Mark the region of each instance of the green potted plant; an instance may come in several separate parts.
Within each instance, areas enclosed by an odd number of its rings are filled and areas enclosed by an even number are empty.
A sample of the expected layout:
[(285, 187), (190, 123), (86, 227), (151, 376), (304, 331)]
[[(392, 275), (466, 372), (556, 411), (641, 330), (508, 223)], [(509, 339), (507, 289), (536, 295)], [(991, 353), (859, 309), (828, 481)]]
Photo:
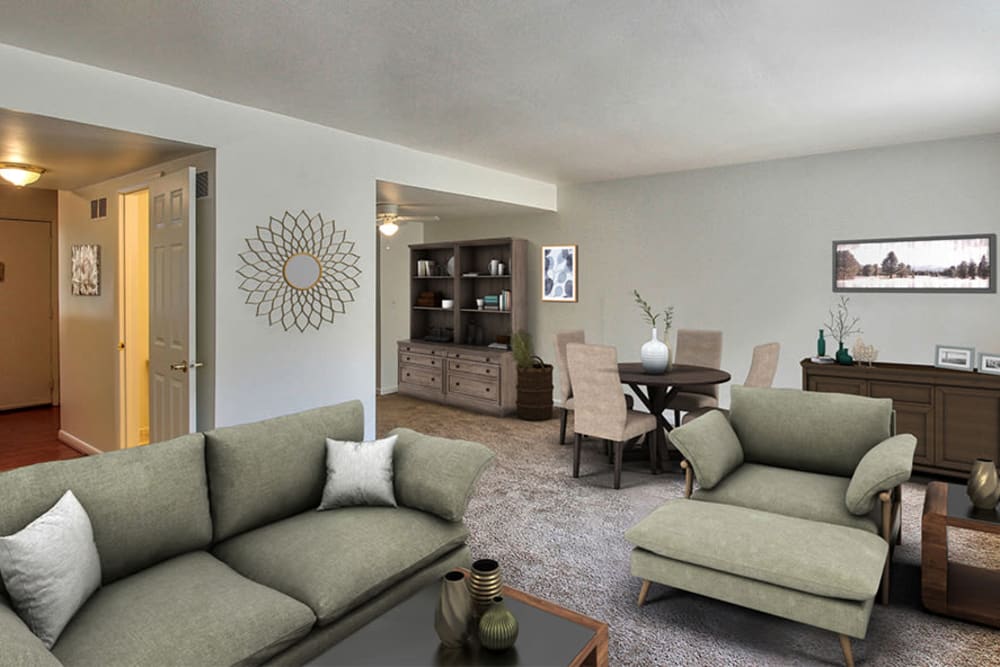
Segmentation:
[(519, 418), (526, 420), (546, 420), (551, 418), (553, 405), (552, 396), (552, 365), (546, 363), (534, 353), (532, 338), (527, 332), (519, 331), (512, 336), (512, 350), (518, 369), (516, 413)]

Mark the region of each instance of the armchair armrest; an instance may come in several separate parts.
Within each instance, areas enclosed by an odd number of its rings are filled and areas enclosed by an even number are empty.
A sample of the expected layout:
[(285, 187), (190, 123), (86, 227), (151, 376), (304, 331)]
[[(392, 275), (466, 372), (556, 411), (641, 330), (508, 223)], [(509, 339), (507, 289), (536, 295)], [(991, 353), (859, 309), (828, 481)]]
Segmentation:
[(913, 435), (902, 434), (888, 438), (871, 449), (860, 461), (852, 477), (846, 493), (845, 499), (848, 511), (856, 515), (864, 515), (871, 512), (880, 493), (891, 490), (909, 479), (912, 472), (913, 458), (917, 441)]
[(60, 667), (60, 663), (38, 638), (7, 604), (0, 592), (0, 645), (2, 649), (0, 656), (3, 665), (29, 665), (43, 667)]
[(493, 451), (479, 443), (428, 436), (406, 428), (396, 428), (389, 435), (398, 435), (394, 453), (394, 489), (397, 502), (404, 506), (429, 512), (449, 521), (457, 522), (461, 521), (477, 480), (495, 456)]
[(701, 488), (711, 489), (724, 479), (728, 474), (743, 464), (744, 458), (742, 447), (726, 416), (719, 411), (712, 411), (670, 432), (669, 439), (681, 452), (690, 466)]

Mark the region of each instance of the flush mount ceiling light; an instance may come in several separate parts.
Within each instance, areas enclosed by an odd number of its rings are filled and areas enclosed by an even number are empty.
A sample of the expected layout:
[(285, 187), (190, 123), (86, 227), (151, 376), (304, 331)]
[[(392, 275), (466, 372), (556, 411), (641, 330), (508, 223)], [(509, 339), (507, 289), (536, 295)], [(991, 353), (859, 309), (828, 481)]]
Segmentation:
[(43, 168), (33, 166), (25, 164), (13, 163), (0, 163), (0, 177), (19, 188), (36, 182), (45, 171)]

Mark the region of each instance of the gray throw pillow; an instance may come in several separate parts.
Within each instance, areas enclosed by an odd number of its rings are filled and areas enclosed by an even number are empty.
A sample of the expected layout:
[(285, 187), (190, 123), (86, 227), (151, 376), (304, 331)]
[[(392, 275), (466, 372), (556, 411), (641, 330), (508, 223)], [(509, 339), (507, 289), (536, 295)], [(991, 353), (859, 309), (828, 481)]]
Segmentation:
[(325, 510), (339, 507), (363, 505), (374, 506), (398, 506), (394, 495), (393, 472), (393, 454), (398, 436), (393, 435), (383, 439), (361, 442), (347, 442), (326, 438), (326, 455), (327, 479), (319, 510)]
[(33, 633), (50, 649), (77, 611), (101, 584), (101, 567), (89, 516), (71, 491), (67, 491), (54, 506), (16, 534), (0, 538), (0, 573), (14, 609)]
[(700, 488), (707, 489), (713, 488), (731, 472), (744, 463), (744, 456), (741, 444), (727, 417), (720, 410), (713, 410), (670, 432), (669, 439), (681, 452), (692, 467)]

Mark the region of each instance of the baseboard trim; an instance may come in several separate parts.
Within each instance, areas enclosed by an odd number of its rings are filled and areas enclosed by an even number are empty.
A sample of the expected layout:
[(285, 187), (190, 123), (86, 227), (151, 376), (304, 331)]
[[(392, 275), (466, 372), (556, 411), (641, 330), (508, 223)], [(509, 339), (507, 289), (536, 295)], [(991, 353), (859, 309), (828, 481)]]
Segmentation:
[(85, 455), (90, 455), (103, 453), (101, 450), (65, 431), (60, 429), (57, 435), (59, 441)]
[(377, 390), (378, 395), (383, 395), (381, 396), (398, 393), (398, 386), (393, 386), (391, 387), (381, 388)]

